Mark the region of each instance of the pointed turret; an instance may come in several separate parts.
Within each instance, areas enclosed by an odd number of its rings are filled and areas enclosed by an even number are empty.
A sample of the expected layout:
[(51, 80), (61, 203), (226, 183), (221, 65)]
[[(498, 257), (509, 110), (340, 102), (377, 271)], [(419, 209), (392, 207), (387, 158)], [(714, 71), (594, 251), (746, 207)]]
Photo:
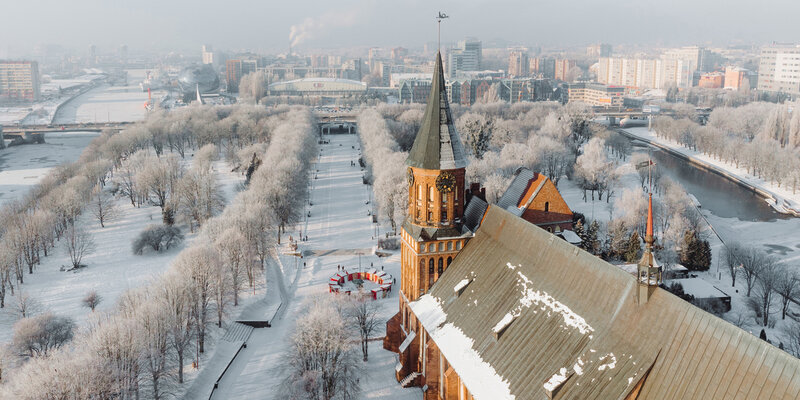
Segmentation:
[(652, 193), (649, 193), (647, 222), (645, 240), (645, 251), (638, 265), (638, 279), (640, 286), (639, 299), (641, 303), (646, 303), (650, 296), (661, 281), (661, 272), (660, 267), (656, 265), (653, 255), (653, 245), (654, 241), (653, 228), (653, 218)]
[(466, 167), (467, 161), (465, 153), (455, 128), (448, 102), (441, 55), (438, 51), (434, 68), (431, 89), (422, 123), (406, 162), (407, 166), (431, 170), (448, 170)]

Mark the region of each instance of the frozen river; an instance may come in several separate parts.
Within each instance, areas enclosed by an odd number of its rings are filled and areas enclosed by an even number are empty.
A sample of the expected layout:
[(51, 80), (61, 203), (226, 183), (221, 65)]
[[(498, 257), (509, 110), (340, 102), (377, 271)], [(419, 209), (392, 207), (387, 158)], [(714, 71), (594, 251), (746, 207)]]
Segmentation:
[[(776, 256), (784, 262), (794, 265), (800, 261), (800, 219), (775, 212), (767, 203), (765, 199), (751, 191), (719, 175), (696, 168), (687, 162), (659, 149), (650, 149), (654, 160), (664, 175), (680, 183), (686, 190), (697, 198), (701, 205), (701, 211), (720, 237), (725, 243), (738, 242), (754, 246)], [(650, 148), (642, 147), (642, 142), (634, 142), (634, 146), (641, 150)], [(713, 260), (715, 264), (721, 260)]]
[(44, 144), (34, 144), (15, 146), (0, 150), (0, 206), (1, 206), (22, 196), (34, 185), (40, 181), (51, 169), (61, 164), (77, 160), (84, 149), (99, 134), (95, 132), (74, 132), (62, 133), (46, 133)]
[[(144, 104), (147, 100), (148, 94), (140, 89), (139, 84), (145, 76), (145, 70), (128, 70), (127, 86), (118, 86), (102, 85), (87, 92), (77, 97), (61, 107), (54, 120), (54, 124), (71, 123), (122, 122), (135, 121), (143, 119), (145, 115)], [(153, 93), (154, 98), (157, 93)]]

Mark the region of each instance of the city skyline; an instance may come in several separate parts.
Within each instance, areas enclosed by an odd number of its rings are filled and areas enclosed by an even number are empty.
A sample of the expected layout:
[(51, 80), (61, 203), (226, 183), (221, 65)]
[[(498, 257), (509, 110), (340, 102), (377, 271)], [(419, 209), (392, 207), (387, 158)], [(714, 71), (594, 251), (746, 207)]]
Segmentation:
[[(126, 43), (133, 51), (164, 50), (188, 51), (208, 42), (220, 49), (242, 49), (284, 53), (292, 42), (296, 51), (304, 52), (314, 49), (371, 46), (395, 46), (418, 47), (436, 40), (435, 12), (443, 9), (452, 17), (443, 24), (443, 43), (455, 42), (469, 36), (477, 37), (488, 43), (558, 46), (577, 46), (599, 41), (617, 44), (669, 46), (697, 44), (713, 45), (746, 44), (761, 45), (773, 42), (791, 42), (794, 34), (791, 16), (800, 12), (800, 4), (776, 0), (769, 0), (743, 14), (738, 7), (723, 7), (710, 1), (644, 4), (627, 0), (601, 4), (585, 0), (554, 4), (536, 4), (513, 0), (497, 2), (473, 1), (468, 2), (438, 1), (432, 4), (414, 0), (389, 8), (375, 1), (346, 0), (333, 4), (316, 0), (289, 4), (254, 4), (238, 0), (226, 4), (226, 13), (221, 13), (217, 5), (211, 2), (179, 0), (163, 4), (151, 0), (110, 4), (96, 0), (86, 0), (77, 5), (50, 1), (14, 2), (3, 6), (9, 14), (19, 16), (0, 26), (0, 57), (24, 57), (46, 44), (84, 51), (91, 43), (109, 50)], [(50, 27), (45, 30), (28, 29), (37, 24)], [(51, 10), (47, 15), (37, 14), (44, 6)], [(755, 23), (770, 20), (768, 25)]]

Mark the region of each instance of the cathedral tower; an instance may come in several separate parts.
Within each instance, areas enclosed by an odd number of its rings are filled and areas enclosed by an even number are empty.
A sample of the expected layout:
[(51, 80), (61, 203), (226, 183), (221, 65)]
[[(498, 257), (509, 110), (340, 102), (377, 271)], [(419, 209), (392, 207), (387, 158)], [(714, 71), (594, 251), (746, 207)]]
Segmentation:
[(401, 282), (400, 310), (403, 315), (403, 326), (409, 328), (406, 316), (406, 303), (415, 300), (427, 292), (452, 261), (472, 234), (461, 225), (464, 207), (466, 156), (454, 124), (448, 103), (441, 56), (437, 52), (430, 93), (421, 126), (407, 160), (408, 195), (408, 216), (402, 227)]

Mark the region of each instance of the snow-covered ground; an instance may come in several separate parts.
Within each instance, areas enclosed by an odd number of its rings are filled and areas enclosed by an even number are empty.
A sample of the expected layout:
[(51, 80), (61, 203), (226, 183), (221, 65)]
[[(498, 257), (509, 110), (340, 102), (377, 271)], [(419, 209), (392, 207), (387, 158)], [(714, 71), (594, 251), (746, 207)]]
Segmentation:
[(46, 143), (15, 146), (0, 149), (0, 208), (6, 203), (18, 198), (38, 182), (53, 168), (63, 163), (75, 161), (92, 139), (99, 135), (95, 132), (60, 132), (56, 133), (46, 133), (45, 138)]
[[(373, 255), (356, 255), (363, 252), (368, 254), (375, 245), (374, 227), (368, 214), (369, 187), (362, 184), (362, 172), (358, 166), (351, 166), (350, 162), (358, 158), (358, 143), (356, 135), (335, 135), (330, 138), (330, 144), (322, 145), (320, 158), (314, 169), (319, 170), (312, 181), (310, 216), (289, 234), (297, 236), (300, 229), (309, 241), (300, 242), (300, 250), (309, 254), (297, 263), (298, 269), (294, 272), (292, 262), (283, 262), (288, 297), (284, 309), (272, 323), (272, 327), (255, 329), (247, 342), (247, 348), (241, 351), (225, 374), (214, 394), (213, 399), (281, 399), (279, 387), (284, 376), (286, 357), (296, 318), (303, 310), (308, 300), (315, 296), (333, 296), (327, 293), (328, 280), (340, 264), (350, 271), (358, 270), (360, 262), (362, 268), (383, 266), (392, 276), (399, 276), (399, 253), (383, 259)], [(395, 355), (382, 348), (381, 340), (370, 343), (370, 357), (364, 368), (361, 380), (363, 399), (420, 399), (422, 394), (418, 388), (410, 389), (401, 388), (394, 378)], [(374, 336), (384, 336), (385, 321), (397, 312), (398, 302), (396, 289), (388, 298), (378, 300), (381, 329)]]
[[(69, 264), (69, 257), (59, 243), (50, 255), (42, 259), (41, 265), (37, 266), (33, 275), (25, 275), (25, 281), (20, 290), (36, 302), (40, 311), (50, 310), (57, 315), (74, 318), (80, 327), (93, 313), (80, 302), (89, 291), (95, 290), (103, 299), (96, 312), (112, 309), (120, 295), (127, 290), (144, 285), (166, 271), (171, 261), (196, 236), (187, 232), (184, 244), (159, 254), (134, 255), (131, 250), (132, 238), (150, 224), (159, 224), (161, 217), (160, 208), (156, 206), (133, 207), (127, 198), (123, 197), (116, 200), (122, 213), (119, 219), (108, 223), (103, 229), (87, 208), (77, 223), (92, 234), (97, 250), (84, 258), (83, 262), (87, 267), (71, 272), (60, 271), (62, 266)], [(218, 161), (213, 166), (228, 202), (232, 197), (238, 184), (244, 180), (240, 174), (231, 172), (227, 162)], [(0, 343), (6, 343), (11, 339), (13, 332), (12, 327), (17, 318), (13, 313), (14, 297), (6, 297), (7, 306), (0, 314)]]

